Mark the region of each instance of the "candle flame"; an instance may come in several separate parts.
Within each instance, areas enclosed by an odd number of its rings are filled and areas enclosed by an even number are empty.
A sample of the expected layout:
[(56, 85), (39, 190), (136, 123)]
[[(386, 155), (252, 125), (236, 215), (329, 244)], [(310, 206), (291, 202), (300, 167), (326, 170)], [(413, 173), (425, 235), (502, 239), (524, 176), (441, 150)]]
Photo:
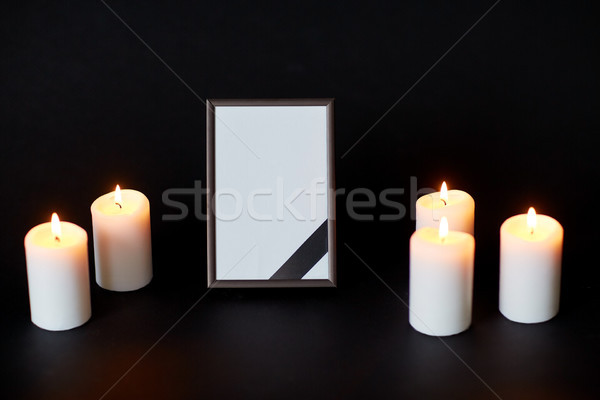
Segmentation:
[(58, 242), (59, 240), (60, 242), (61, 234), (61, 226), (59, 218), (57, 214), (58, 213), (53, 213), (51, 219), (51, 230), (52, 234)]
[(448, 201), (448, 191), (446, 182), (444, 181), (442, 184), (440, 192), (440, 200), (444, 202), (444, 205), (447, 205)]
[(531, 206), (528, 211), (527, 218), (527, 225), (530, 230), (531, 234), (533, 234), (535, 229), (537, 220), (536, 215), (535, 209)]
[(117, 183), (115, 191), (115, 204), (119, 206), (119, 208), (122, 208), (122, 199), (120, 186)]
[(439, 237), (442, 242), (445, 240), (448, 235), (448, 222), (446, 217), (442, 217), (440, 222), (439, 229)]

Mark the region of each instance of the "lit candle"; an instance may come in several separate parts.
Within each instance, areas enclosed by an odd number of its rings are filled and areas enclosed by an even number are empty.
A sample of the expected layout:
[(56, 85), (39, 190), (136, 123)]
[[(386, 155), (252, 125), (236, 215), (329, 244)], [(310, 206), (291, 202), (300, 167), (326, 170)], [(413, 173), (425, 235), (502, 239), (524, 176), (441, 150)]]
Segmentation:
[(511, 217), (502, 224), (500, 231), (500, 276), (499, 307), (502, 314), (507, 318), (515, 322), (528, 323), (544, 322), (552, 318), (558, 313), (560, 296), (561, 265), (564, 230), (559, 222), (549, 216), (536, 214), (534, 209), (530, 208), (528, 214), (523, 214)]
[(118, 184), (115, 191), (104, 195), (95, 200), (91, 206), (93, 229), (96, 281), (98, 285), (106, 289), (116, 291), (129, 291), (136, 290), (147, 285), (151, 280), (153, 275), (152, 266), (150, 221), (150, 209), (149, 202), (146, 196), (140, 192), (129, 189), (120, 190)]
[(449, 222), (446, 217), (442, 217), (439, 228), (424, 227), (414, 232), (410, 240), (409, 320), (412, 327), (422, 333), (434, 336), (444, 336), (456, 334), (468, 329), (471, 323), (474, 262), (475, 241), (472, 235), (464, 232), (448, 231)]
[(87, 248), (87, 232), (73, 223), (59, 221), (58, 215), (54, 213), (50, 222), (37, 225), (28, 232), (24, 241), (27, 269), (31, 317), (32, 322), (39, 327), (47, 330), (56, 331), (72, 329), (85, 323), (91, 316), (91, 308), (88, 255)]
[(425, 227), (432, 227), (438, 229), (441, 216), (446, 216), (450, 225), (454, 230), (474, 234), (474, 219), (475, 203), (473, 198), (466, 192), (459, 190), (448, 190), (445, 182), (443, 182), (440, 192), (437, 192), (425, 195), (419, 198), (416, 203), (416, 230)]

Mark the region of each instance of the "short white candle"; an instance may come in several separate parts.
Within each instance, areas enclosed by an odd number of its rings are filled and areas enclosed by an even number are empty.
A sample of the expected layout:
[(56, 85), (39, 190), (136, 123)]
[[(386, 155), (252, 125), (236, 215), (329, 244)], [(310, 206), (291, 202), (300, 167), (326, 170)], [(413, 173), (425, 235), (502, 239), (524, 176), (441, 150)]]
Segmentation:
[(444, 336), (456, 334), (468, 329), (471, 323), (475, 240), (471, 234), (455, 231), (448, 232), (448, 220), (442, 216), (439, 229), (428, 227), (422, 228), (413, 233), (410, 240), (409, 321), (412, 327), (419, 332), (433, 336)]
[(419, 198), (416, 203), (416, 230), (425, 227), (432, 227), (438, 229), (441, 216), (446, 216), (449, 224), (453, 230), (474, 234), (474, 219), (475, 203), (473, 198), (466, 192), (459, 190), (447, 190), (447, 184), (443, 182), (440, 192), (437, 192), (425, 195)]
[(96, 282), (103, 288), (114, 291), (129, 291), (136, 290), (145, 286), (150, 282), (153, 276), (151, 246), (150, 214), (149, 201), (145, 195), (140, 192), (129, 189), (120, 190), (118, 184), (115, 191), (104, 195), (95, 200), (91, 206), (93, 230)]
[(536, 214), (534, 209), (530, 208), (529, 213), (511, 217), (502, 224), (500, 231), (500, 276), (499, 307), (502, 314), (510, 320), (523, 323), (535, 323), (547, 321), (555, 316), (559, 309), (563, 235), (563, 229), (559, 222), (549, 216)]
[(25, 237), (24, 243), (26, 256), (27, 271), (31, 316), (32, 322), (39, 327), (47, 330), (56, 331), (72, 329), (85, 323), (91, 316), (91, 309), (89, 271), (87, 244), (87, 232), (73, 223), (59, 221), (58, 216), (54, 213), (51, 222), (41, 224), (31, 229)]

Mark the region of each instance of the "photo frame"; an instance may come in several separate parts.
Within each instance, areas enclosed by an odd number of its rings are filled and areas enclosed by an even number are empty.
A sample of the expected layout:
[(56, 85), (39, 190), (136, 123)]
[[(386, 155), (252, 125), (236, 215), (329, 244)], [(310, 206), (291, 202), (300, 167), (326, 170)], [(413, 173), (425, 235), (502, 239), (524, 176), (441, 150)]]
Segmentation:
[(207, 104), (207, 228), (208, 287), (299, 287), (336, 286), (335, 184), (334, 161), (334, 99), (269, 99), (222, 100), (208, 99)]

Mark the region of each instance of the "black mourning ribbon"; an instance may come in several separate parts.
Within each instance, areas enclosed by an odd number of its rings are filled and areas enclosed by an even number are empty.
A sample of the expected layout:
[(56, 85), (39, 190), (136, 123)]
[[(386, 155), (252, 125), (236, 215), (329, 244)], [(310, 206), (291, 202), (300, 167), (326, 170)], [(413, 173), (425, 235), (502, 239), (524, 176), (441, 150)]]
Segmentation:
[(298, 280), (308, 273), (313, 266), (328, 252), (328, 234), (327, 222), (327, 218), (318, 229), (313, 232), (309, 238), (302, 244), (280, 268), (271, 276), (270, 280)]

